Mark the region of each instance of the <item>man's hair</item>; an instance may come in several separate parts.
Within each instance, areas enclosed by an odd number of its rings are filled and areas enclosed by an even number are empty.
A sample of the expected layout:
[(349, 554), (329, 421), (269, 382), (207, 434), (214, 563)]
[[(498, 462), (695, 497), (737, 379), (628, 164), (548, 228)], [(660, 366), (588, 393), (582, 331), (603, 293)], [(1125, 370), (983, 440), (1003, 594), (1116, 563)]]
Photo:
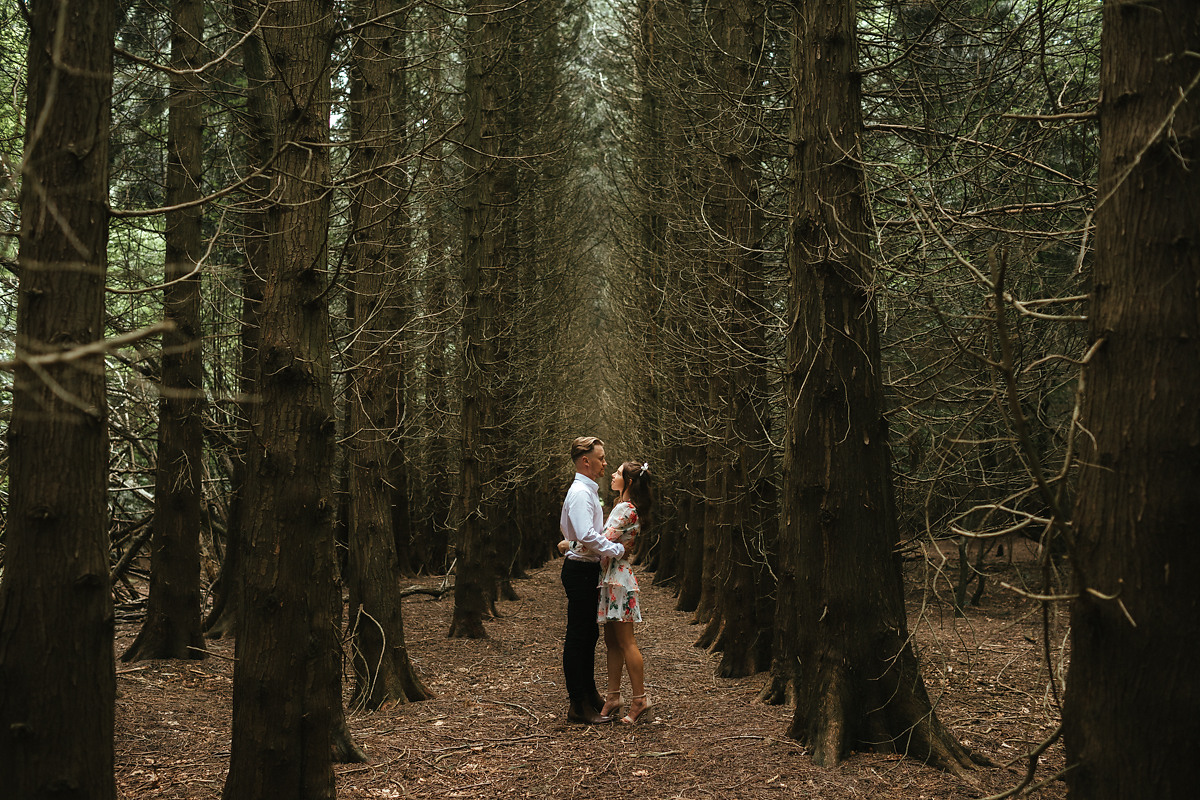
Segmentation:
[(572, 461), (576, 461), (580, 457), (589, 453), (593, 450), (596, 445), (604, 446), (603, 441), (597, 437), (593, 436), (584, 436), (576, 438), (572, 441), (570, 451), (570, 457)]

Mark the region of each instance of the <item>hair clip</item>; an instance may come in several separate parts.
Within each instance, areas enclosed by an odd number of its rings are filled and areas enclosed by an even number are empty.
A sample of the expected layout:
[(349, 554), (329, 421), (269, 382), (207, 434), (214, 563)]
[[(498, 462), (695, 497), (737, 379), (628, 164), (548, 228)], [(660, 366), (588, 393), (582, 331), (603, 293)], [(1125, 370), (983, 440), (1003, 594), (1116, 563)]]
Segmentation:
[(648, 462), (644, 462), (642, 466), (642, 471), (645, 475), (649, 473), (649, 466)]

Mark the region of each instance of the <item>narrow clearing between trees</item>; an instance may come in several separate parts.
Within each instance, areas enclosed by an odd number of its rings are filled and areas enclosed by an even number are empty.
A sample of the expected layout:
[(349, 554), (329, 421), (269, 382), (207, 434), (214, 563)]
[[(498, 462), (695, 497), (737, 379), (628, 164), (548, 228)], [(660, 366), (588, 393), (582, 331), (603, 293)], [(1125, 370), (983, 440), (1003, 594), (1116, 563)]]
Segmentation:
[[(975, 786), (898, 756), (856, 752), (835, 770), (814, 768), (798, 743), (785, 737), (792, 709), (754, 703), (765, 675), (729, 680), (714, 677), (715, 657), (693, 646), (702, 629), (689, 623), (691, 615), (674, 611), (674, 597), (643, 575), (645, 621), (636, 631), (645, 658), (648, 691), (656, 704), (645, 724), (586, 727), (567, 724), (560, 658), (566, 606), (558, 578), (561, 562), (552, 562), (515, 585), (521, 600), (500, 603), (502, 618), (487, 622), (488, 640), (447, 639), (453, 600), (415, 595), (405, 601), (407, 642), (413, 659), (436, 699), (369, 714), (350, 712), (348, 724), (371, 762), (336, 766), (339, 798), (738, 798), (891, 798), (909, 800), (983, 797), (1017, 785), (1026, 769), (1025, 754), (1053, 731), (1058, 719), (1047, 685), (1039, 604), (997, 586), (1000, 579), (1015, 584), (1035, 573), (1031, 552), (1020, 546), (1021, 561), (996, 564), (981, 605), (957, 620), (947, 606), (918, 592), (910, 597), (910, 627), (918, 645), (928, 689), (943, 722), (970, 747), (1003, 767), (977, 770)], [(219, 798), (229, 761), (233, 647), (230, 641), (214, 641), (209, 659), (195, 662), (152, 661), (118, 665), (116, 760), (120, 798)], [(1056, 744), (1042, 761), (1037, 781), (1061, 769), (1061, 748)], [(116, 651), (122, 654), (138, 631), (135, 623), (120, 623)], [(1065, 785), (1055, 781), (1033, 797), (1065, 798)], [(596, 675), (603, 691), (603, 643), (597, 649)], [(919, 586), (926, 570), (917, 563), (908, 585)], [(1060, 647), (1064, 631), (1055, 629), (1051, 643)], [(438, 578), (426, 577), (411, 582), (437, 586)]]

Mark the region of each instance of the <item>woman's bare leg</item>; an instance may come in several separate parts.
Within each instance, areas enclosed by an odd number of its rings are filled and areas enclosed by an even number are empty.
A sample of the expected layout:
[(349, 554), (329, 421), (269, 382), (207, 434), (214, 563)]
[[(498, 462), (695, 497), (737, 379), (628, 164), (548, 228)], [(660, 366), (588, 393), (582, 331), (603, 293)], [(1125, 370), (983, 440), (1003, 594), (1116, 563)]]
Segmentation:
[(623, 655), (625, 666), (629, 675), (633, 698), (628, 713), (624, 719), (631, 722), (636, 720), (641, 713), (652, 705), (646, 695), (644, 684), (644, 663), (634, 635), (634, 622), (608, 622), (606, 626), (606, 642), (609, 628), (614, 629), (616, 641)]
[(604, 626), (604, 637), (606, 646), (608, 683), (607, 693), (601, 715), (608, 716), (618, 711), (621, 706), (620, 694), (622, 673), (625, 663), (623, 650), (618, 640), (614, 627), (621, 623), (611, 622), (606, 622)]

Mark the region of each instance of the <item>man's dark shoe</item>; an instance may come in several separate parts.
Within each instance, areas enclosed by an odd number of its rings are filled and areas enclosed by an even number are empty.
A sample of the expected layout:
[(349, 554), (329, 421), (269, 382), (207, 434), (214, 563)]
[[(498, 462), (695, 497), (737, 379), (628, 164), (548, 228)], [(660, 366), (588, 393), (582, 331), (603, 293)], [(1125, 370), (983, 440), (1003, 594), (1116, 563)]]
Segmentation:
[(572, 701), (567, 714), (567, 721), (575, 723), (593, 725), (604, 724), (613, 722), (615, 718), (608, 716), (602, 716), (595, 710)]
[(603, 710), (604, 704), (604, 698), (597, 692), (592, 697), (589, 702), (592, 709), (599, 713)]

